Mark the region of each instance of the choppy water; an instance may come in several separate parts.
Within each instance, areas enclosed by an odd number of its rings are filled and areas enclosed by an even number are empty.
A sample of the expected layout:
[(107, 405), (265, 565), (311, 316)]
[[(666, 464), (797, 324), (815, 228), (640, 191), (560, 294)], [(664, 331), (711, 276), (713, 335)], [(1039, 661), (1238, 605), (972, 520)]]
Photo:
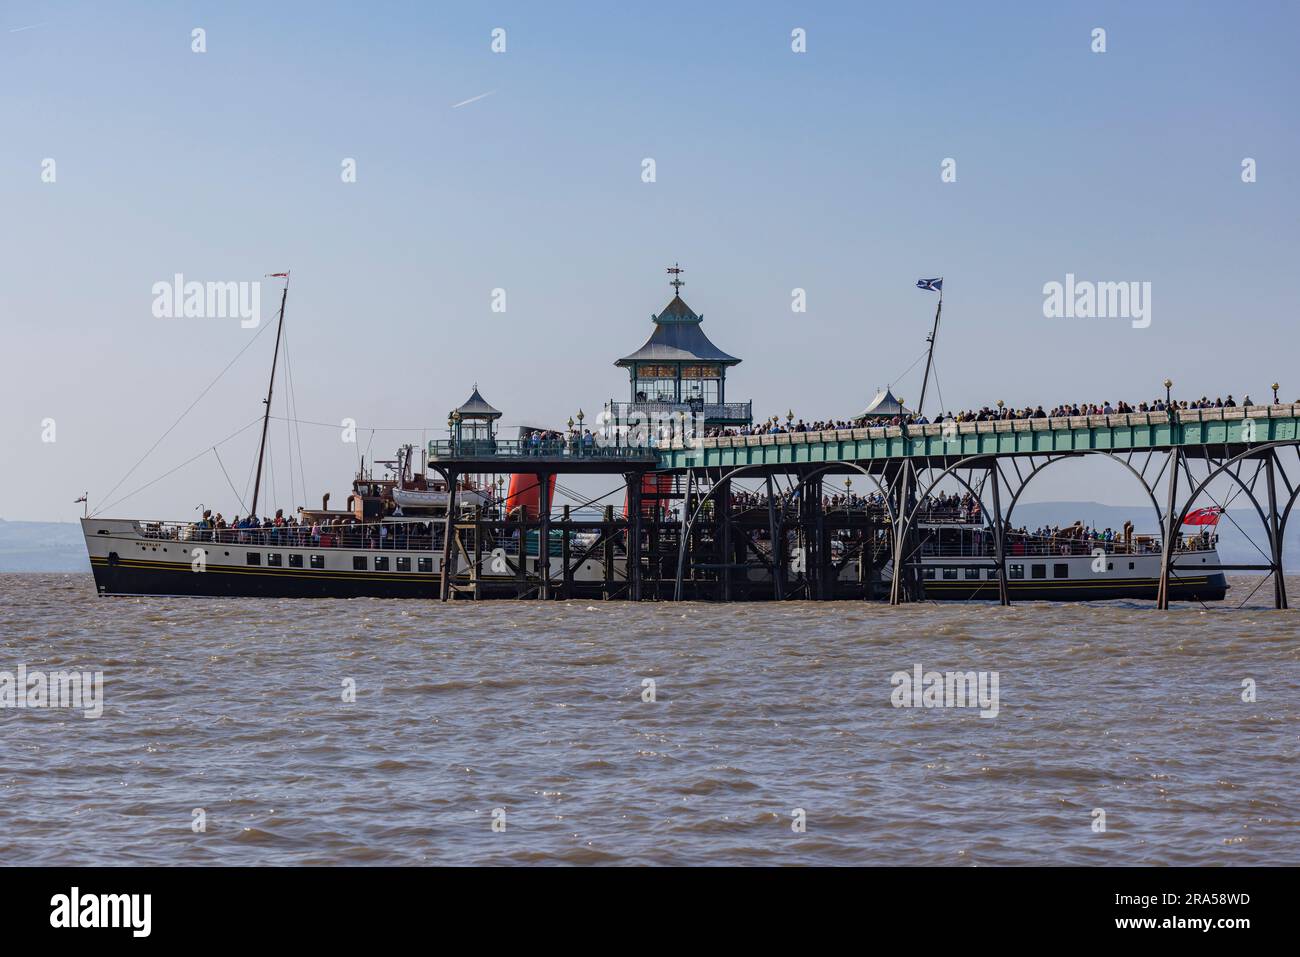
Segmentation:
[[(906, 607), (851, 603), (762, 605), (329, 601), (98, 599), (88, 575), (0, 575), (0, 670), (77, 667), (105, 671), (105, 709), (98, 721), (67, 710), (0, 710), (0, 863), (325, 864), (515, 863), (1128, 864), (1293, 864), (1300, 859), (1300, 613), (1232, 607), (1258, 580), (1239, 581), (1223, 605), (1158, 613), (1145, 604)], [(1001, 713), (987, 720), (971, 709), (895, 709), (890, 675), (919, 663), (926, 669), (998, 671)], [(806, 811), (806, 834), (791, 830), (795, 808)], [(1241, 701), (1246, 678), (1257, 682), (1257, 702)], [(1105, 809), (1107, 830), (1093, 832), (1093, 808)], [(656, 702), (642, 701), (644, 678), (656, 681)], [(195, 807), (206, 812), (206, 832), (191, 830)], [(349, 677), (357, 686), (356, 703), (341, 700)], [(505, 831), (491, 830), (496, 808), (505, 810)]]

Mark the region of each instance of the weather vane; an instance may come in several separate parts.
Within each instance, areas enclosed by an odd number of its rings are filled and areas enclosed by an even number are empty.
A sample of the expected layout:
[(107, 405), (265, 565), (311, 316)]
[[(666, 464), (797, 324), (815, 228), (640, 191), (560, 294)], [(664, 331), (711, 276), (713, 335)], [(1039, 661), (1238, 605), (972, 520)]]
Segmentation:
[(681, 286), (686, 284), (678, 277), (685, 271), (675, 262), (673, 267), (667, 267), (667, 273), (675, 277), (670, 280), (670, 284), (675, 288), (675, 295), (679, 295)]

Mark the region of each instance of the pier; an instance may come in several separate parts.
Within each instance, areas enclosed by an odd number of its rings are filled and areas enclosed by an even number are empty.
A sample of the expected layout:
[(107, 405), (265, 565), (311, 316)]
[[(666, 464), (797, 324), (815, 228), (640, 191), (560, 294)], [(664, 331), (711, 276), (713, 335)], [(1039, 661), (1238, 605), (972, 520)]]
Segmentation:
[[(462, 512), (453, 502), (446, 516), (440, 597), (586, 597), (664, 600), (888, 600), (895, 605), (922, 600), (945, 583), (927, 584), (922, 529), (934, 540), (937, 527), (925, 513), (941, 484), (957, 485), (979, 505), (979, 550), (960, 559), (966, 575), (980, 581), (973, 595), (1007, 604), (1028, 585), (1002, 573), (1012, 552), (1011, 523), (1026, 487), (1054, 467), (1101, 455), (1120, 464), (1141, 486), (1161, 534), (1141, 547), (1159, 549), (1156, 604), (1165, 609), (1175, 597), (1197, 598), (1209, 575), (1232, 571), (1268, 572), (1273, 578), (1275, 608), (1287, 608), (1281, 543), (1300, 491), (1300, 405), (1274, 404), (1080, 416), (1047, 416), (910, 424), (901, 402), (884, 390), (849, 428), (736, 435), (715, 434), (752, 421), (752, 402), (727, 398), (727, 373), (742, 361), (716, 347), (702, 331), (702, 319), (681, 299), (681, 268), (672, 267), (674, 298), (653, 320), (654, 330), (642, 348), (614, 363), (629, 372), (629, 400), (607, 402), (593, 433), (583, 430), (582, 413), (565, 438), (497, 440), (490, 421), (475, 423), (470, 440), (453, 412), (448, 440), (429, 443), (428, 464), (453, 490), (464, 475), (527, 477), (535, 491), (535, 509)], [(1191, 550), (1181, 529), (1214, 483), (1227, 483), (1253, 507), (1268, 540), (1260, 562), (1227, 564)], [(623, 506), (554, 507), (552, 489), (559, 477), (576, 474), (609, 476), (621, 482)], [(823, 493), (829, 483), (854, 483), (874, 494), (872, 508), (826, 508)], [(601, 582), (582, 581), (577, 573), (592, 556), (601, 557)], [(1128, 541), (1106, 543), (1097, 559), (1105, 570), (1111, 554), (1140, 547)], [(762, 490), (761, 505), (734, 490), (742, 480)], [(942, 280), (917, 284), (941, 293), (930, 350), (942, 310)], [(553, 547), (561, 560), (558, 575), (543, 555)], [(494, 554), (495, 576), (483, 564)], [(502, 582), (503, 555), (511, 581)]]
[[(873, 427), (831, 431), (674, 440), (656, 449), (605, 444), (587, 449), (560, 442), (528, 449), (513, 441), (463, 448), (449, 441), (431, 443), (429, 464), (454, 486), (457, 475), (510, 472), (531, 475), (542, 497), (537, 515), (502, 517), (448, 512), (441, 597), (589, 598), (645, 600), (812, 600), (888, 598), (893, 604), (926, 599), (914, 534), (932, 492), (948, 478), (978, 499), (992, 548), (985, 559), (964, 558), (962, 565), (1000, 567), (1010, 555), (1004, 534), (1026, 487), (1052, 467), (1088, 456), (1106, 456), (1120, 463), (1141, 483), (1162, 531), (1159, 607), (1167, 608), (1180, 575), (1179, 533), (1184, 520), (1212, 481), (1226, 477), (1254, 507), (1268, 538), (1268, 559), (1260, 563), (1197, 565), (1194, 571), (1266, 571), (1274, 576), (1274, 606), (1287, 608), (1281, 543), (1300, 490), (1300, 468), (1285, 455), (1300, 455), (1300, 406), (1290, 404), (1182, 412)], [(551, 478), (571, 474), (605, 474), (621, 481), (628, 507), (555, 511), (548, 494)], [(873, 509), (825, 509), (822, 483), (846, 477), (878, 492), (884, 505)], [(549, 562), (517, 559), (520, 538), (558, 543), (562, 572), (552, 580)], [(507, 589), (484, 573), (484, 559), (505, 542), (512, 579)], [(732, 484), (743, 477), (767, 492), (762, 506), (735, 504)], [(577, 583), (574, 571), (596, 554), (606, 571), (599, 587)], [(1008, 605), (1013, 587), (999, 575), (986, 596)], [(860, 572), (846, 581), (841, 572), (852, 563)]]

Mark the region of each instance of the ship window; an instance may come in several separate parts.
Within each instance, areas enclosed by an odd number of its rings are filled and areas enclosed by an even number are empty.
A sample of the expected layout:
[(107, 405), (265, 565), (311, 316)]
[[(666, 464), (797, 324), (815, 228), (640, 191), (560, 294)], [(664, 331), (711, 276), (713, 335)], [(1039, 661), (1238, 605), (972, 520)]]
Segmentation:
[(282, 557), (280, 553), (269, 553), (267, 556), (267, 566), (282, 566)]
[(1024, 579), (1024, 564), (1012, 564), (1009, 566), (1008, 577), (1011, 579)]
[(432, 572), (432, 557), (419, 557), (417, 561), (417, 568), (418, 572), (427, 573)]
[(261, 564), (261, 553), (255, 552), (248, 552), (246, 555), (246, 561), (247, 565), (254, 566)]
[(374, 567), (376, 571), (385, 571), (389, 570), (389, 560), (387, 556), (379, 556), (374, 559)]
[(968, 580), (978, 580), (980, 577), (980, 567), (968, 566), (965, 570), (965, 578)]
[(1068, 563), (1055, 563), (1053, 566), (1053, 578), (1069, 578), (1069, 567)]
[(1031, 566), (1031, 579), (1046, 579), (1046, 564), (1035, 564)]
[(988, 575), (989, 579), (994, 580), (998, 578), (1000, 573), (1000, 569), (996, 567), (991, 567), (988, 571)]
[(366, 556), (353, 556), (353, 570), (366, 570), (368, 566)]
[(288, 563), (290, 567), (299, 568), (303, 568), (303, 556), (300, 554), (290, 554), (288, 557)]
[(400, 556), (396, 558), (396, 570), (400, 572), (410, 572), (410, 558), (408, 557)]
[(1135, 568), (1135, 563), (1133, 562), (1129, 562), (1128, 565), (1129, 570), (1134, 570)]
[(958, 569), (955, 567), (943, 567), (943, 580), (956, 580), (958, 577)]
[(314, 569), (323, 569), (325, 566), (324, 555), (312, 554), (310, 557), (310, 567)]
[(935, 568), (931, 566), (926, 566), (922, 568), (922, 578), (925, 580), (931, 580), (935, 579)]

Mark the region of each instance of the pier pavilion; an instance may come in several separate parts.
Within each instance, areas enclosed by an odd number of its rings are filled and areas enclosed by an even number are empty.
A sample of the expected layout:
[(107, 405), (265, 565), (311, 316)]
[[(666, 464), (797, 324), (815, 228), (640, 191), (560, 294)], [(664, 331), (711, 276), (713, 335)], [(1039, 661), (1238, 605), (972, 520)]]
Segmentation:
[(669, 267), (674, 291), (673, 299), (658, 313), (651, 316), (654, 328), (646, 342), (636, 351), (616, 361), (615, 365), (628, 370), (630, 390), (628, 402), (610, 402), (611, 417), (615, 423), (626, 423), (636, 413), (650, 421), (662, 421), (674, 415), (702, 415), (706, 426), (747, 426), (752, 420), (752, 401), (727, 401), (727, 370), (743, 361), (716, 347), (702, 329), (703, 316), (694, 312), (680, 296), (682, 267)]

